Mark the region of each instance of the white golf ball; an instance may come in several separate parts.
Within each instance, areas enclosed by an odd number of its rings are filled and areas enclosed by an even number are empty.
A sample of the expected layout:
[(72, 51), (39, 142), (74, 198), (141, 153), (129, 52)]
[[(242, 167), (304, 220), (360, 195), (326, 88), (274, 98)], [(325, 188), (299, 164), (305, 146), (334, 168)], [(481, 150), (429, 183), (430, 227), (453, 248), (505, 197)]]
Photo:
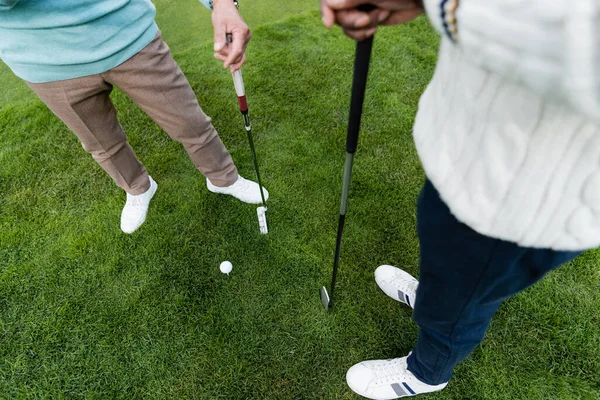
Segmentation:
[(229, 274), (232, 270), (232, 263), (229, 261), (223, 261), (220, 265), (220, 270), (222, 273)]

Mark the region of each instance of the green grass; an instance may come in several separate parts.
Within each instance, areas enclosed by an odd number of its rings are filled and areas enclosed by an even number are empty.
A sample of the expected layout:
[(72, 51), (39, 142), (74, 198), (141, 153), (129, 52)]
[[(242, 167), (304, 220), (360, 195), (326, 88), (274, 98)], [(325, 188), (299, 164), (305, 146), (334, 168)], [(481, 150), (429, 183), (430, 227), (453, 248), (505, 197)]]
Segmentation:
[[(436, 56), (437, 38), (423, 18), (403, 27), (385, 29), (377, 35), (352, 186), (334, 311), (325, 314), (317, 294), (320, 286), (329, 282), (336, 230), (354, 44), (338, 31), (325, 32), (316, 13), (309, 13), (257, 28), (244, 72), (256, 142), (265, 183), (269, 190), (269, 236), (259, 235), (255, 207), (209, 193), (180, 145), (172, 141), (120, 92), (114, 96), (120, 118), (137, 153), (160, 185), (145, 225), (132, 236), (119, 232), (119, 217), (125, 196), (83, 150), (75, 137), (38, 101), (23, 101), (0, 109), (0, 398), (297, 399), (355, 399), (344, 380), (346, 369), (360, 360), (405, 355), (416, 341), (417, 329), (408, 312), (377, 290), (372, 270), (381, 263), (396, 263), (417, 274), (418, 246), (415, 230), (415, 201), (424, 177), (410, 136), (418, 98), (432, 74)], [(594, 250), (552, 274), (540, 284), (503, 304), (482, 345), (457, 370), (448, 389), (422, 399), (600, 399), (600, 252)], [(244, 176), (253, 177), (251, 160), (230, 77), (211, 57), (211, 42), (178, 51), (176, 57)], [(218, 271), (220, 261), (232, 260), (234, 271), (228, 278)]]

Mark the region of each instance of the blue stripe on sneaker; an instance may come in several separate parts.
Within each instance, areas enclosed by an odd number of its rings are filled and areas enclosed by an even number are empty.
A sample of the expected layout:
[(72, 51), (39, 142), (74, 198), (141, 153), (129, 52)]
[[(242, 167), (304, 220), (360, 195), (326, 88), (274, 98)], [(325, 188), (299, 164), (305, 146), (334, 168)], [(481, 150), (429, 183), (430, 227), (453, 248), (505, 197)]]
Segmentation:
[(392, 389), (393, 389), (397, 396), (402, 397), (407, 395), (407, 394), (398, 383), (395, 383), (391, 385)]
[(409, 296), (405, 294), (405, 297), (407, 305), (409, 305), (411, 308), (412, 306), (410, 302)]
[(402, 291), (398, 290), (397, 289), (398, 300), (401, 301), (403, 300), (401, 299), (403, 299), (405, 295)]
[(413, 395), (417, 394), (410, 388), (406, 382), (402, 382), (403, 386)]

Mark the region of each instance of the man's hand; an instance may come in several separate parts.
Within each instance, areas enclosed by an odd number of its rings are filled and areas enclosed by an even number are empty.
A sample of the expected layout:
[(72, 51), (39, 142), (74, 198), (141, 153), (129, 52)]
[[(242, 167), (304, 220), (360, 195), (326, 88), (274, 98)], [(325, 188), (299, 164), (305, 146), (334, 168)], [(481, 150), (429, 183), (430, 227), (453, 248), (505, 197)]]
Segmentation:
[[(213, 3), (212, 21), (214, 30), (214, 44), (215, 58), (224, 62), (224, 68), (231, 67), (232, 72), (240, 68), (246, 60), (245, 55), (245, 49), (251, 38), (251, 34), (248, 27), (240, 15), (235, 5), (232, 0), (215, 0)], [(231, 44), (226, 43), (226, 37), (227, 33), (231, 33), (233, 39)]]
[[(324, 25), (329, 29), (336, 23), (341, 26), (345, 34), (357, 40), (362, 40), (370, 36), (374, 35), (379, 25), (393, 25), (405, 23), (415, 18), (419, 15), (423, 13), (423, 9), (419, 6), (420, 2), (416, 0), (321, 0), (321, 12)], [(357, 7), (364, 4), (370, 4), (377, 7), (369, 12), (359, 11)]]

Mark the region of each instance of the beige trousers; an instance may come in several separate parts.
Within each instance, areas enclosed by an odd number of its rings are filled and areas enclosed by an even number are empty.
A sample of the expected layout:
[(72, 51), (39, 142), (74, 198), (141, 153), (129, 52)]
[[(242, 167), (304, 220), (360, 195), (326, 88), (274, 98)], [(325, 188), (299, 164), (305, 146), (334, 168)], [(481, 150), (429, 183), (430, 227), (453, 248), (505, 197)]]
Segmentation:
[(168, 47), (159, 34), (148, 46), (126, 62), (104, 73), (80, 78), (46, 83), (28, 83), (43, 102), (79, 137), (83, 146), (121, 188), (133, 195), (141, 194), (149, 188), (149, 178), (146, 169), (136, 157), (117, 118), (117, 113), (109, 96), (114, 85), (125, 93), (175, 140), (182, 144), (196, 167), (216, 186), (229, 186), (236, 181), (238, 173), (229, 153), (220, 139), (208, 116), (204, 114), (188, 81), (172, 57)]

